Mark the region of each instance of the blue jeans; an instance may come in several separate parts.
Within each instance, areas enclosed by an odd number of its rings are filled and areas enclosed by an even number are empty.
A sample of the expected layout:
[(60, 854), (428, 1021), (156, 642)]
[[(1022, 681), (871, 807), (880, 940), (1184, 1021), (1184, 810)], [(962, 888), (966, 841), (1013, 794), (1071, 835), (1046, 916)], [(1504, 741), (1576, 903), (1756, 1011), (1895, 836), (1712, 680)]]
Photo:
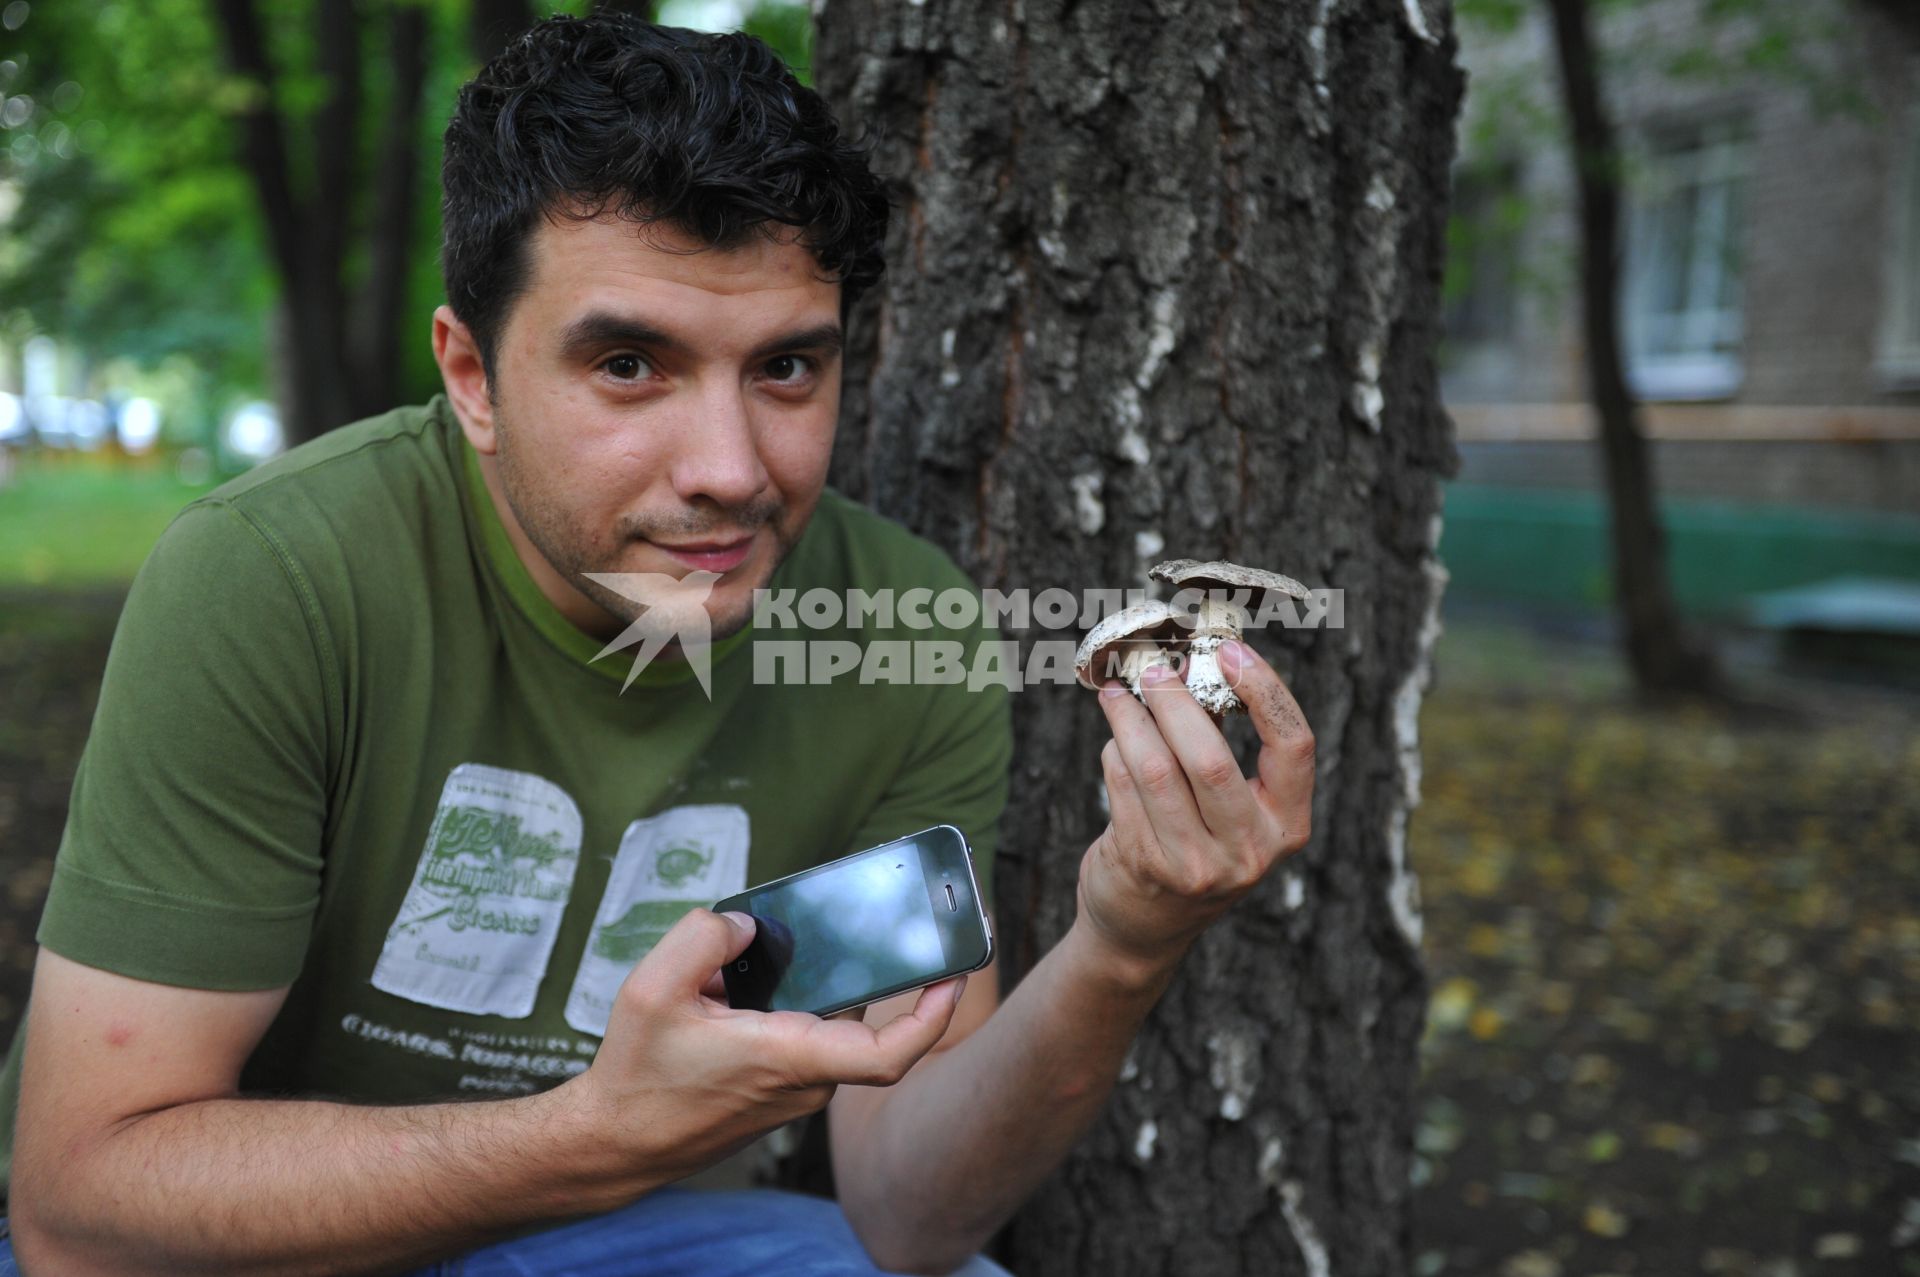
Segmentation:
[[(873, 1277), (881, 1273), (866, 1256), (838, 1205), (830, 1200), (768, 1189), (717, 1191), (663, 1188), (620, 1210), (489, 1247), (415, 1271), (408, 1277)], [(1003, 1268), (977, 1255), (953, 1277), (1010, 1277)], [(17, 1277), (10, 1241), (0, 1236), (0, 1277)]]

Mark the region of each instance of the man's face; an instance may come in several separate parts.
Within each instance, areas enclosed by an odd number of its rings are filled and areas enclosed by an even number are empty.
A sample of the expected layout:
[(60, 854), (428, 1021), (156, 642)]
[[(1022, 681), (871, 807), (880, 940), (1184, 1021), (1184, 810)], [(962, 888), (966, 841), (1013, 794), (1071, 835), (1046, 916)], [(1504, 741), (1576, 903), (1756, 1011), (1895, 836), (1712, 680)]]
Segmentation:
[(541, 219), (529, 244), (529, 286), (514, 303), (497, 349), (491, 389), (497, 476), (524, 535), (566, 583), (622, 622), (634, 619), (640, 605), (582, 577), (583, 573), (657, 573), (679, 578), (698, 570), (721, 573), (706, 601), (714, 640), (738, 631), (751, 617), (753, 595), (795, 543), (817, 504), (829, 465), (840, 393), (840, 286), (823, 280), (817, 262), (789, 233), (772, 240), (756, 236), (736, 250), (716, 251), (665, 225), (645, 227), (608, 217), (587, 221)]

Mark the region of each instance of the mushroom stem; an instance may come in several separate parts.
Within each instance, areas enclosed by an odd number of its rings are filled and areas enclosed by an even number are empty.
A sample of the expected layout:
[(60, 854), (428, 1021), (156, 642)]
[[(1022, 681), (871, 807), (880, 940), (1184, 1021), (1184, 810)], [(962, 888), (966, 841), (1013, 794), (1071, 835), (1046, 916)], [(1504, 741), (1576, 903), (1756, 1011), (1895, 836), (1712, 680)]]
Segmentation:
[(1198, 703), (1211, 714), (1217, 716), (1242, 711), (1244, 706), (1232, 689), (1218, 663), (1217, 654), (1218, 642), (1203, 651), (1197, 640), (1191, 651), (1185, 682), (1188, 689)]
[(1245, 610), (1223, 599), (1214, 599), (1210, 593), (1194, 609), (1194, 633), (1191, 640), (1185, 680), (1188, 689), (1198, 703), (1214, 716), (1243, 711), (1244, 707), (1234, 692), (1218, 662), (1217, 651), (1224, 642), (1242, 637)]
[(1248, 619), (1247, 612), (1226, 597), (1217, 597), (1210, 590), (1197, 603), (1192, 614), (1195, 642), (1212, 637), (1214, 647), (1226, 639), (1240, 637)]
[(1155, 644), (1144, 642), (1127, 650), (1122, 659), (1119, 673), (1123, 681), (1136, 698), (1144, 699), (1142, 683), (1146, 671), (1151, 668), (1158, 667), (1178, 672), (1178, 664), (1167, 651)]

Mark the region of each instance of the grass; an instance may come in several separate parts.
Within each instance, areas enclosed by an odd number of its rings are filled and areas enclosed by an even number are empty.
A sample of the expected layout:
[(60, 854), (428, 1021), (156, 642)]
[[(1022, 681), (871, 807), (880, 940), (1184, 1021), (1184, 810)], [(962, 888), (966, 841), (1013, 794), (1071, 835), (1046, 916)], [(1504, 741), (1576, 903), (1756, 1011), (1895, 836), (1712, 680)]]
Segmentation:
[(187, 503), (215, 486), (213, 480), (192, 484), (179, 479), (164, 458), (133, 460), (102, 455), (38, 455), (21, 456), (11, 474), (0, 485), (0, 587), (99, 586), (129, 583), (173, 515)]

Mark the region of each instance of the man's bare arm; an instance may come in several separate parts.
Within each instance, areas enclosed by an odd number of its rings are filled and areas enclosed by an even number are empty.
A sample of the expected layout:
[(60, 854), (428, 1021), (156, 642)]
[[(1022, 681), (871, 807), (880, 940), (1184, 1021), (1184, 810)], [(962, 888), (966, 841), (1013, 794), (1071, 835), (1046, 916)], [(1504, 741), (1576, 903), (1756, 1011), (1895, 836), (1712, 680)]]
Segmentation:
[(951, 1271), (978, 1250), (1058, 1164), (1100, 1112), (1135, 1035), (1176, 968), (1174, 963), (1157, 970), (1108, 960), (1078, 927), (1056, 945), (976, 1031), (924, 1058), (895, 1089), (844, 1087), (833, 1104), (832, 1134), (837, 1194), (876, 1263), (891, 1272), (938, 1273)]
[(957, 990), (950, 984), (926, 991), (912, 1012), (879, 1028), (806, 1016), (733, 1011), (701, 989), (752, 938), (751, 922), (696, 910), (669, 932), (622, 986), (602, 1047), (588, 1071), (544, 1094), (525, 1098), (383, 1108), (311, 1101), (237, 1098), (238, 1073), (285, 995), (216, 993), (148, 984), (72, 963), (43, 949), (35, 974), (10, 1198), (17, 1255), (27, 1271), (251, 1273), (390, 1271), (474, 1248), (524, 1225), (611, 1209), (718, 1160), (772, 1127), (824, 1106), (840, 1081), (885, 1085), (897, 1080), (946, 1030)]
[(13, 1225), (18, 1255), (27, 1272), (341, 1273), (409, 1268), (479, 1246), (513, 1228), (581, 1213), (593, 1203), (620, 1204), (567, 1153), (600, 1154), (593, 1141), (557, 1139), (557, 1125), (574, 1116), (550, 1093), (521, 1099), (379, 1108), (311, 1101), (213, 1100), (173, 1107), (126, 1126), (97, 1151), (85, 1177), (55, 1179)]
[(239, 1070), (287, 992), (226, 993), (151, 984), (84, 966), (43, 949), (36, 964), (10, 1202), (16, 1251), (29, 1271), (341, 1272), (421, 1263), (520, 1225), (579, 1212), (612, 1200), (604, 1141), (588, 1139), (557, 1092), (514, 1100), (382, 1108), (313, 1101), (236, 1098)]
[(1223, 654), (1262, 740), (1257, 777), (1244, 778), (1222, 734), (1177, 679), (1150, 692), (1144, 706), (1125, 694), (1101, 700), (1115, 736), (1101, 756), (1113, 820), (1082, 859), (1076, 922), (998, 1010), (963, 1041), (930, 1055), (891, 1091), (846, 1090), (831, 1111), (836, 1186), (855, 1230), (881, 1266), (914, 1273), (948, 1273), (984, 1244), (1075, 1144), (1108, 1096), (1132, 1039), (1195, 939), (1278, 862), (1308, 842), (1314, 781), (1314, 742), (1303, 715), (1275, 673), (1257, 656), (1245, 667)]

